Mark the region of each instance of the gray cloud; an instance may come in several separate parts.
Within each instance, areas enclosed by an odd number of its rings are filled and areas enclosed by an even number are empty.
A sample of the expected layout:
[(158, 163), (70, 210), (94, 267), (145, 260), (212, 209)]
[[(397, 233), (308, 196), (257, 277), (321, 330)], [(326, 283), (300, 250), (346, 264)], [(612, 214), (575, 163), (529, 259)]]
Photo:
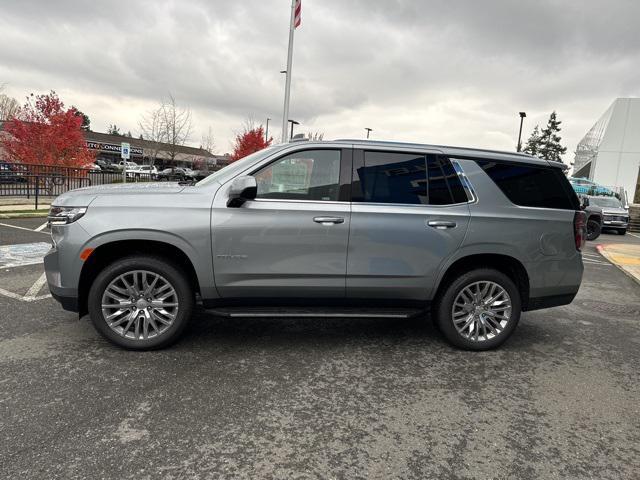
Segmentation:
[[(324, 131), (328, 137), (362, 136), (365, 125), (374, 128), (375, 137), (513, 149), (517, 132), (517, 110), (527, 110), (526, 132), (537, 122), (544, 123), (550, 111), (556, 109), (564, 123), (564, 139), (570, 150), (614, 98), (640, 94), (640, 39), (634, 21), (640, 17), (639, 1), (554, 1), (516, 2), (505, 0), (488, 2), (464, 1), (303, 0), (303, 25), (296, 33), (291, 117), (303, 122), (305, 129)], [(169, 92), (192, 109), (200, 131), (212, 125), (220, 150), (227, 150), (233, 134), (248, 115), (259, 121), (271, 116), (276, 135), (280, 119), (284, 79), (279, 71), (285, 68), (289, 5), (287, 0), (229, 2), (221, 0), (166, 1), (50, 1), (8, 0), (0, 8), (0, 83), (8, 83), (7, 91), (20, 98), (32, 91), (58, 90), (68, 104), (74, 104), (89, 114), (96, 129), (115, 123), (135, 132), (140, 115)]]

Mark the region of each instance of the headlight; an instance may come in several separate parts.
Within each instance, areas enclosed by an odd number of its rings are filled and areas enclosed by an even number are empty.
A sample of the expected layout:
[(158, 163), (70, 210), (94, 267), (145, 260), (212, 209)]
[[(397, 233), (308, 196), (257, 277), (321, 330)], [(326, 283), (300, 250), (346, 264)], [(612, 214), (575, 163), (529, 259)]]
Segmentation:
[(51, 206), (48, 217), (48, 221), (50, 225), (63, 225), (75, 222), (85, 214), (87, 209), (86, 207), (73, 207)]

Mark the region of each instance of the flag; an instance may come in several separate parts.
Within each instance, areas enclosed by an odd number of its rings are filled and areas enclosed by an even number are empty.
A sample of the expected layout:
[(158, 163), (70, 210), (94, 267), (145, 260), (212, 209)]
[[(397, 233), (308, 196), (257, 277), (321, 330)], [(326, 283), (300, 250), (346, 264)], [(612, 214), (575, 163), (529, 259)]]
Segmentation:
[(295, 0), (294, 15), (294, 28), (300, 27), (301, 23), (301, 0)]

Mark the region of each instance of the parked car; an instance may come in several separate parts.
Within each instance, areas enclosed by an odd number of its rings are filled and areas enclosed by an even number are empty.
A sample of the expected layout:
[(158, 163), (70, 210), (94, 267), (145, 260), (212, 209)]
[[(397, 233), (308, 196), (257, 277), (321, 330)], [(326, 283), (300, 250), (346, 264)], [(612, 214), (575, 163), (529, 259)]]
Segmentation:
[(580, 202), (582, 210), (586, 213), (587, 217), (587, 240), (592, 241), (597, 239), (601, 234), (603, 226), (603, 217), (602, 208), (594, 204), (590, 204), (589, 196), (583, 195), (579, 195)]
[(27, 173), (28, 173), (24, 167), (17, 165), (13, 163), (5, 162), (0, 162), (0, 184), (17, 183), (27, 183)]
[(198, 181), (202, 180), (212, 173), (213, 172), (211, 172), (207, 170), (193, 170), (193, 175), (196, 181)]
[(120, 171), (130, 169), (136, 169), (140, 166), (135, 162), (123, 160), (119, 161), (117, 165)]
[(577, 178), (569, 177), (568, 179), (571, 185), (575, 192), (579, 194), (594, 195), (602, 195), (613, 196), (614, 192), (608, 188), (602, 186), (590, 180), (583, 178)]
[(195, 176), (191, 170), (180, 167), (171, 167), (163, 170), (159, 172), (157, 176), (159, 180), (178, 181), (182, 181), (195, 180)]
[(589, 205), (597, 207), (601, 210), (603, 217), (602, 228), (614, 230), (621, 235), (625, 235), (627, 231), (629, 222), (629, 212), (616, 197), (598, 196), (589, 196)]
[(95, 162), (96, 165), (100, 167), (101, 171), (108, 172), (116, 172), (121, 171), (121, 170), (118, 165), (108, 161), (101, 159), (97, 159)]
[(522, 312), (571, 303), (579, 288), (583, 271), (581, 252), (585, 242), (586, 215), (558, 165), (524, 154), (402, 143), (347, 140), (327, 142), (297, 142), (269, 147), (237, 161), (194, 185), (167, 183), (102, 186), (71, 191), (56, 198), (49, 214), (54, 248), (44, 257), (49, 290), (65, 309), (89, 315), (96, 329), (110, 341), (124, 348), (144, 350), (164, 347), (178, 340), (190, 319), (196, 298), (204, 306), (229, 317), (325, 317), (330, 316), (403, 318), (429, 313), (451, 345), (472, 350), (484, 350), (500, 346), (515, 330)]
[(158, 174), (158, 170), (157, 170), (156, 166), (145, 165), (141, 165), (139, 168), (140, 173), (145, 175), (149, 177), (151, 179), (156, 179)]

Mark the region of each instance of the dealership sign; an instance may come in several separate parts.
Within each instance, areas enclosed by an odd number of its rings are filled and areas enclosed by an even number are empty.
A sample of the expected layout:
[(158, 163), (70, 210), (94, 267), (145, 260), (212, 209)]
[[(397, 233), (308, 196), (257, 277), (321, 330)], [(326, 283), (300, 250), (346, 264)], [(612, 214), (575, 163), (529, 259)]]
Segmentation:
[[(94, 150), (98, 150), (102, 151), (111, 152), (118, 154), (121, 154), (121, 145), (117, 144), (112, 144), (97, 142), (87, 141), (86, 144), (87, 148)], [(131, 146), (129, 150), (131, 155), (138, 156), (143, 156), (143, 149), (139, 147)]]

